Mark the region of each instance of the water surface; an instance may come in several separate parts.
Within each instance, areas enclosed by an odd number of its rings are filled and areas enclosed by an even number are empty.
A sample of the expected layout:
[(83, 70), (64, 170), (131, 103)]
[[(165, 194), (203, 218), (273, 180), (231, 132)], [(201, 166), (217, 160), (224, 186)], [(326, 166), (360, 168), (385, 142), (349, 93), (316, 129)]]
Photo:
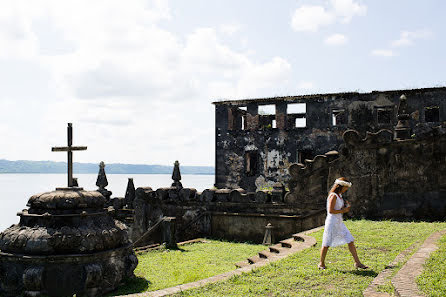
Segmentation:
[[(65, 187), (67, 184), (67, 174), (0, 174), (0, 232), (12, 224), (18, 223), (19, 219), (15, 214), (25, 208), (28, 200), (32, 195), (43, 192), (51, 191), (58, 187)], [(112, 197), (124, 197), (128, 179), (132, 176), (136, 188), (149, 186), (155, 189), (162, 187), (167, 187), (172, 184), (171, 174), (107, 174), (108, 184), (107, 189), (113, 192)], [(214, 182), (214, 175), (182, 175), (182, 183), (184, 187), (188, 187), (195, 188), (199, 191), (212, 187)], [(74, 176), (78, 178), (78, 184), (86, 190), (97, 190), (96, 184), (97, 174), (75, 174)]]

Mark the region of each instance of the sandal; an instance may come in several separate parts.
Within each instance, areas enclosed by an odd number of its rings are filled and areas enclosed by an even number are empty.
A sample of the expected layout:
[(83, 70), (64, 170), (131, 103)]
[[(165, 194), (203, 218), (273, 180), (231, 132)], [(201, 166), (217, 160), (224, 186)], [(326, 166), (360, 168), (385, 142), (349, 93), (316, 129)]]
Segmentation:
[(321, 266), (323, 265), (318, 264), (318, 266), (317, 266), (319, 270), (325, 270), (326, 268), (326, 266)]
[(357, 264), (359, 263), (355, 263), (355, 268), (358, 269), (368, 269), (369, 267), (361, 263)]

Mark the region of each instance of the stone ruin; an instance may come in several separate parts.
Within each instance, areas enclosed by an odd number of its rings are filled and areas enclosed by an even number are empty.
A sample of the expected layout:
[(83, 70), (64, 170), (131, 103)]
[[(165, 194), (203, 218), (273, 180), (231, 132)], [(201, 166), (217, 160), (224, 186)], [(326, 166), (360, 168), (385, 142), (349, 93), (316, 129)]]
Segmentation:
[(72, 158), (71, 133), (71, 126), (69, 123), (69, 145), (63, 149), (69, 154), (68, 188), (58, 188), (54, 191), (35, 195), (30, 198), (27, 205), (29, 208), (19, 212), (20, 222), (8, 228), (0, 234), (0, 295), (5, 296), (74, 296), (97, 296), (116, 289), (125, 277), (131, 277), (138, 262), (128, 237), (126, 225), (112, 217), (110, 213), (113, 209), (105, 209), (106, 199), (99, 191), (85, 191), (81, 188), (73, 186), (72, 173)]
[[(224, 101), (215, 102), (216, 134), (215, 187), (220, 188), (242, 188), (248, 191), (255, 191), (264, 188), (271, 188), (276, 182), (287, 183), (290, 178), (288, 169), (292, 163), (306, 164), (306, 160), (312, 160), (318, 155), (322, 155), (330, 151), (338, 151), (343, 142), (343, 133), (348, 130), (356, 130), (363, 139), (368, 133), (376, 133), (381, 130), (399, 131), (399, 125), (408, 125), (410, 129), (405, 131), (410, 134), (405, 137), (420, 139), (435, 132), (435, 127), (445, 127), (446, 117), (446, 87), (420, 89), (387, 91), (376, 91), (369, 93), (340, 93)], [(404, 93), (406, 113), (397, 116), (401, 97)]]
[[(204, 237), (211, 237), (232, 240), (257, 242), (262, 243), (265, 232), (265, 226), (269, 223), (274, 226), (274, 237), (278, 240), (286, 238), (293, 233), (322, 225), (325, 218), (325, 210), (314, 206), (311, 202), (296, 204), (289, 204), (284, 201), (286, 190), (284, 184), (278, 183), (270, 190), (251, 192), (240, 189), (206, 189), (200, 192), (193, 188), (185, 188), (181, 182), (181, 176), (179, 162), (175, 161), (172, 177), (173, 182), (171, 186), (154, 190), (150, 187), (139, 187), (134, 191), (133, 179), (129, 180), (125, 197), (117, 197), (111, 198), (109, 204), (122, 206), (114, 211), (115, 218), (125, 222), (129, 226), (131, 237), (136, 247), (148, 246), (157, 243), (165, 243), (169, 246), (174, 246), (174, 242)], [(133, 192), (134, 195), (126, 195)]]
[[(178, 172), (174, 170), (172, 187), (155, 189), (148, 187), (136, 188), (133, 204), (132, 239), (138, 238), (155, 225), (162, 217), (176, 217), (176, 240), (183, 240), (205, 236), (236, 240), (262, 242), (267, 224), (272, 224), (277, 241), (297, 232), (322, 225), (325, 218), (326, 195), (334, 180), (340, 176), (347, 176), (355, 185), (345, 196), (354, 204), (350, 216), (379, 219), (383, 218), (403, 220), (444, 220), (446, 213), (446, 185), (443, 178), (446, 174), (446, 87), (399, 91), (373, 92), (368, 94), (348, 93), (216, 102), (216, 187), (199, 192), (195, 189), (185, 188), (179, 183)], [(274, 104), (276, 112), (271, 115), (259, 113), (259, 105)], [(287, 105), (306, 103), (306, 110), (300, 113), (288, 112)], [(296, 125), (303, 117), (305, 122), (304, 127)], [(140, 244), (151, 243), (148, 239)]]

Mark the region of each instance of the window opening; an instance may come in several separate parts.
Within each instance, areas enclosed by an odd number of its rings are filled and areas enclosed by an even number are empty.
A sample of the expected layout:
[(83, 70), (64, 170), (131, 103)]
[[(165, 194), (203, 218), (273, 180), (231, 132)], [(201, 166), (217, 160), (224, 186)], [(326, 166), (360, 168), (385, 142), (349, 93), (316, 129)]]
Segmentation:
[(440, 113), (439, 106), (428, 106), (430, 107), (425, 107), (425, 121), (428, 122), (438, 122), (440, 121), (439, 116)]
[(347, 124), (347, 119), (346, 114), (344, 109), (336, 109), (332, 111), (332, 125), (335, 126), (343, 125)]
[(292, 126), (296, 128), (304, 128), (307, 126), (306, 121), (306, 103), (291, 103), (287, 105), (287, 116)]
[(253, 176), (257, 174), (258, 156), (258, 155), (257, 151), (248, 151), (246, 152), (245, 153), (245, 173), (249, 176)]
[(272, 129), (275, 121), (275, 117), (276, 107), (273, 103), (268, 105), (259, 105), (259, 111), (261, 126), (265, 129)]
[(291, 103), (287, 105), (287, 114), (305, 114), (306, 112), (306, 103)]
[(392, 109), (386, 108), (378, 108), (377, 111), (377, 118), (378, 124), (388, 124), (392, 123), (393, 111)]
[(276, 113), (276, 106), (273, 104), (269, 104), (271, 105), (259, 105), (258, 113), (261, 115), (275, 115)]

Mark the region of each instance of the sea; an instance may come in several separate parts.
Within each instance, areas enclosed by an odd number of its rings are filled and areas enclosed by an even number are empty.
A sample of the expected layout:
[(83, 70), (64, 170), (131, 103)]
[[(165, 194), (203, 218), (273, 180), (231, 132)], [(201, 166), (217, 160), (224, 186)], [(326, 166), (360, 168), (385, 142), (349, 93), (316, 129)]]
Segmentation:
[[(27, 201), (34, 194), (51, 191), (55, 190), (56, 187), (67, 187), (67, 174), (0, 174), (0, 232), (11, 225), (19, 222), (18, 212), (26, 208)], [(108, 185), (106, 188), (112, 192), (112, 197), (124, 197), (129, 177), (133, 178), (135, 188), (142, 187), (151, 187), (155, 190), (161, 187), (169, 187), (172, 183), (171, 174), (107, 174)], [(183, 174), (181, 181), (184, 187), (194, 188), (200, 191), (213, 187), (214, 181), (214, 175), (203, 175)], [(78, 185), (86, 190), (97, 190), (96, 184), (97, 174), (74, 174), (78, 179)]]

